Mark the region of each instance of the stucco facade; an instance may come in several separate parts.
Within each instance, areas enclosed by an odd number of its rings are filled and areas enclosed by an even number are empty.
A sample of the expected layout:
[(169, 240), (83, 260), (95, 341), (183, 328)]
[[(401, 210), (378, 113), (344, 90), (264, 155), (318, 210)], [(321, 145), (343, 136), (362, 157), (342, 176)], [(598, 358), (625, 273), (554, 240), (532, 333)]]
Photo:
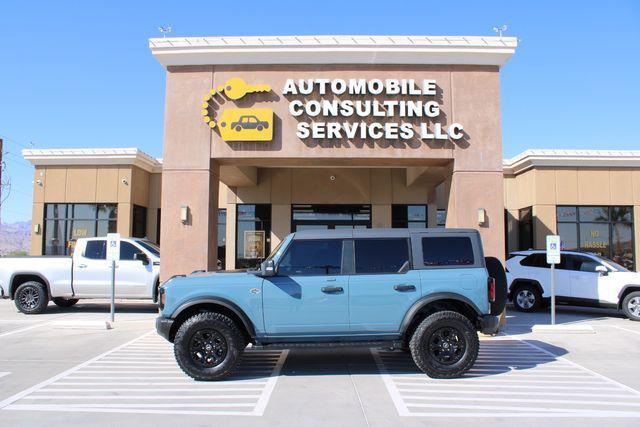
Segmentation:
[[(471, 227), (480, 229), (487, 254), (503, 258), (502, 161), (499, 73), (500, 67), (513, 52), (515, 45), (501, 42), (500, 46), (511, 53), (487, 60), (492, 54), (485, 44), (470, 46), (463, 42), (456, 52), (435, 51), (413, 63), (394, 64), (373, 58), (359, 59), (352, 54), (366, 48), (356, 43), (328, 42), (337, 53), (329, 59), (321, 59), (322, 46), (308, 42), (277, 42), (275, 47), (262, 45), (258, 39), (244, 38), (252, 52), (229, 52), (226, 45), (211, 40), (202, 50), (192, 51), (192, 40), (151, 40), (152, 51), (167, 70), (161, 240), (164, 251), (172, 254), (162, 265), (163, 276), (199, 269), (214, 269), (217, 261), (217, 220), (219, 181), (229, 186), (227, 203), (267, 203), (271, 205), (272, 228), (270, 237), (272, 245), (290, 231), (291, 205), (298, 203), (367, 204), (372, 206), (372, 226), (389, 226), (391, 205), (396, 199), (410, 203), (428, 203), (429, 197), (434, 199), (437, 186), (444, 186), (448, 227)], [(441, 110), (437, 117), (428, 120), (430, 127), (464, 122), (464, 138), (439, 140), (419, 137), (404, 139), (347, 138), (317, 139), (300, 137), (297, 133), (300, 120), (314, 121), (314, 117), (294, 117), (290, 108), (295, 95), (284, 93), (287, 82), (309, 79), (331, 81), (357, 79), (386, 81), (390, 79), (411, 79), (416, 82), (435, 81), (437, 88), (434, 96)], [(226, 141), (219, 126), (211, 130), (198, 113), (204, 94), (214, 93), (209, 102), (219, 115), (228, 108), (270, 109), (273, 113), (273, 138), (267, 142)], [(238, 100), (221, 93), (219, 89), (238, 76), (251, 84), (269, 85), (271, 90)], [(407, 44), (385, 45), (373, 40), (373, 49), (394, 53), (407, 50)], [(327, 100), (334, 96), (315, 92), (298, 98), (302, 100)], [(188, 209), (189, 217), (185, 222), (178, 217), (182, 207)], [(234, 221), (227, 220), (227, 236), (233, 236)], [(386, 97), (370, 95), (350, 98), (381, 100)], [(273, 50), (270, 59), (261, 59), (260, 52)], [(485, 222), (478, 223), (478, 210), (485, 212)], [(233, 257), (227, 257), (226, 267), (233, 267)], [(424, 45), (424, 49), (439, 49), (444, 46)], [(482, 60), (471, 54), (471, 47), (477, 51)], [(367, 117), (363, 122), (375, 122), (377, 118)], [(285, 48), (297, 49), (295, 53), (283, 52)], [(305, 55), (319, 53), (315, 60)], [(409, 120), (417, 128), (419, 120)]]

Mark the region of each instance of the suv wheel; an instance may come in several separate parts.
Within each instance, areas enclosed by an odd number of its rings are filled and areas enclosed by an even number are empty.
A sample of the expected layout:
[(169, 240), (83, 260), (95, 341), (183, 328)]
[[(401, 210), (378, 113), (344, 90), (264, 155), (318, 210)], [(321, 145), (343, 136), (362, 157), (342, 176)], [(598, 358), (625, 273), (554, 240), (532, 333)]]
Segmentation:
[(442, 311), (433, 314), (424, 319), (413, 334), (410, 343), (410, 349), (413, 360), (420, 369), (430, 377), (442, 379), (460, 377), (470, 369), (476, 361), (479, 349), (479, 342), (477, 332), (469, 319), (459, 313), (451, 311)]
[(230, 375), (238, 363), (245, 346), (245, 340), (237, 325), (230, 319), (222, 314), (210, 312), (204, 312), (193, 316), (186, 320), (177, 331), (174, 342), (174, 351), (177, 362), (185, 373), (196, 380), (218, 380)]
[(48, 297), (46, 289), (42, 283), (34, 281), (30, 281), (22, 284), (16, 290), (14, 297), (14, 303), (19, 311), (25, 314), (39, 314), (45, 311), (48, 304)]
[(624, 299), (622, 303), (622, 310), (625, 316), (631, 320), (636, 321), (640, 321), (640, 291), (636, 291), (628, 294)]
[(53, 298), (52, 301), (59, 307), (65, 308), (70, 307), (76, 304), (79, 300), (77, 299), (54, 298)]
[(537, 288), (530, 284), (524, 284), (517, 287), (513, 295), (513, 302), (516, 309), (523, 312), (534, 312), (541, 306), (542, 300), (541, 294)]

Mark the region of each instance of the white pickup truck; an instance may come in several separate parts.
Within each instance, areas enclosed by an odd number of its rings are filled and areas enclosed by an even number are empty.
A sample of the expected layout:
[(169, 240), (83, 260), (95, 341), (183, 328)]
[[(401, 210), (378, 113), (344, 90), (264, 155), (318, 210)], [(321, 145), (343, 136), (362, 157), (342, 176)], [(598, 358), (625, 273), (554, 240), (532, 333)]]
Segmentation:
[[(78, 238), (72, 257), (56, 256), (0, 258), (0, 297), (14, 299), (17, 309), (26, 314), (36, 314), (44, 312), (50, 300), (60, 307), (70, 307), (82, 299), (108, 298), (111, 294), (111, 261), (106, 260), (106, 238)], [(133, 238), (122, 238), (120, 248), (120, 259), (116, 263), (115, 297), (121, 299), (152, 299), (156, 302), (160, 262), (160, 254), (158, 246), (146, 240)]]

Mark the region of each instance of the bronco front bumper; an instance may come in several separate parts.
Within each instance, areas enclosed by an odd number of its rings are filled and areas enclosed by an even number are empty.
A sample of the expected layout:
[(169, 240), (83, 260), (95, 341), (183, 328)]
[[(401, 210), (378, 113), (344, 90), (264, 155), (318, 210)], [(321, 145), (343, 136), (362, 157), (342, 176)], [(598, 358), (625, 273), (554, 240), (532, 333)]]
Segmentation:
[(167, 340), (171, 342), (170, 336), (170, 332), (173, 325), (174, 320), (163, 316), (156, 317), (156, 330), (158, 334)]
[(479, 317), (480, 331), (484, 334), (492, 335), (497, 334), (500, 327), (500, 315), (484, 315)]

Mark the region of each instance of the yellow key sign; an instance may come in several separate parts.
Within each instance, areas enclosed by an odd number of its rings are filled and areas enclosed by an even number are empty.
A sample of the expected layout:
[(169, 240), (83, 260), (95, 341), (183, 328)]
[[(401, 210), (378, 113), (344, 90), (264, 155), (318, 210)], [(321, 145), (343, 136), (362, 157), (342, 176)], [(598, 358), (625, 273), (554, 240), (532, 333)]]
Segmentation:
[(263, 92), (269, 92), (271, 89), (270, 85), (266, 84), (249, 84), (239, 77), (234, 77), (227, 80), (225, 84), (218, 87), (218, 92), (223, 92), (230, 99), (237, 100), (243, 97), (248, 93)]
[(228, 141), (271, 141), (273, 136), (273, 110), (265, 108), (226, 108), (223, 113), (218, 122), (220, 134), (223, 140)]

